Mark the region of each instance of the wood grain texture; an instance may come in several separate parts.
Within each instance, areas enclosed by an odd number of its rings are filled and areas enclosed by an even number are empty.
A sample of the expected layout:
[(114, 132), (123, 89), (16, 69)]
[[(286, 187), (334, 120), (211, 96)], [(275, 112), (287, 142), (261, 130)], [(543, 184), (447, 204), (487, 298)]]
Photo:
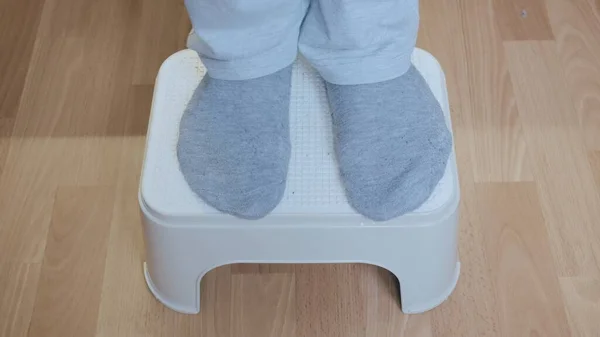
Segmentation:
[(8, 118), (0, 118), (0, 177), (1, 177), (8, 154), (8, 150), (10, 143), (10, 137), (12, 133), (12, 129), (14, 124), (14, 119)]
[(501, 329), (504, 336), (548, 336), (565, 337), (569, 336), (569, 330), (548, 239), (545, 223), (538, 198), (535, 183), (499, 183), (497, 184), (477, 184), (476, 191), (480, 215), (486, 219), (485, 238), (485, 248), (498, 302)]
[[(421, 46), (433, 52), (440, 60), (446, 73), (450, 97), (455, 139), (456, 156), (459, 170), (462, 199), (460, 207), (460, 234), (461, 278), (454, 295), (445, 303), (431, 313), (432, 336), (499, 336), (499, 319), (496, 313), (497, 302), (485, 252), (483, 232), (486, 224), (485, 219), (478, 216), (474, 182), (476, 177), (481, 176), (480, 180), (518, 180), (527, 175), (514, 175), (510, 172), (521, 172), (520, 163), (496, 157), (497, 152), (486, 153), (477, 141), (486, 144), (497, 144), (506, 143), (497, 136), (505, 133), (506, 129), (489, 137), (481, 128), (476, 128), (478, 114), (483, 114), (481, 107), (498, 114), (497, 107), (481, 98), (472, 99), (472, 96), (481, 94), (480, 81), (474, 83), (472, 79), (480, 77), (486, 78), (488, 73), (479, 73), (478, 68), (473, 72), (474, 67), (484, 67), (485, 71), (489, 71), (488, 66), (483, 65), (486, 55), (484, 51), (488, 43), (484, 41), (485, 45), (474, 47), (477, 28), (472, 25), (487, 25), (482, 18), (481, 24), (473, 20), (466, 22), (466, 15), (473, 15), (474, 11), (487, 13), (486, 8), (471, 8), (472, 3), (463, 1), (431, 2), (424, 4), (422, 24), (419, 41)], [(485, 97), (498, 94), (490, 91)], [(476, 176), (475, 171), (482, 172)], [(499, 36), (495, 32), (493, 37)], [(491, 57), (503, 57), (496, 55)]]
[(560, 283), (566, 305), (569, 321), (573, 332), (571, 336), (584, 337), (597, 337), (600, 330), (600, 320), (597, 319), (600, 317), (600, 280), (589, 278), (561, 278)]
[(600, 191), (600, 151), (595, 151), (590, 153), (589, 153), (588, 157), (589, 157), (590, 164), (596, 181), (598, 191)]
[(453, 295), (438, 308), (422, 315), (401, 314), (396, 280), (385, 270), (365, 265), (231, 265), (208, 272), (201, 285), (201, 314), (183, 316), (164, 307), (148, 292), (142, 272), (144, 249), (137, 195), (154, 80), (161, 61), (184, 45), (190, 26), (181, 0), (21, 0), (0, 0), (0, 336), (92, 336), (113, 337), (194, 336), (213, 337), (314, 336), (375, 337), (532, 336), (597, 337), (600, 269), (600, 114), (600, 46), (600, 2), (593, 0), (421, 0), (421, 27), (418, 44), (439, 58), (447, 78), (461, 186), (460, 251), (463, 272)]
[(460, 238), (459, 251), (461, 259), (461, 276), (454, 295), (446, 302), (432, 312), (432, 321), (434, 336), (466, 336), (470, 337), (487, 336), (501, 336), (499, 316), (496, 311), (499, 307), (497, 296), (485, 248), (485, 241), (484, 232), (487, 226), (487, 217), (480, 214), (472, 170), (471, 154), (468, 150), (470, 140), (466, 133), (457, 132), (454, 137), (457, 149), (457, 162), (461, 170), (461, 189), (462, 199), (460, 207)]
[[(367, 317), (366, 312), (368, 298), (364, 294), (367, 288), (365, 281), (368, 270), (360, 265), (318, 265), (314, 266), (306, 265), (299, 265), (296, 269), (296, 278), (297, 328), (299, 337), (318, 336), (354, 337), (365, 336)], [(322, 312), (328, 312), (328, 315), (321, 315)]]
[[(133, 86), (134, 69), (138, 62), (131, 57), (134, 53), (140, 25), (138, 2), (133, 0), (123, 1), (116, 0), (96, 1), (86, 6), (77, 5), (70, 9), (62, 8), (69, 2), (49, 0), (40, 24), (38, 37), (36, 41), (19, 111), (14, 130), (15, 136), (87, 136), (104, 135), (143, 134), (147, 123), (148, 86)], [(165, 51), (171, 53), (179, 49), (175, 45)]]
[(0, 262), (0, 336), (5, 337), (26, 337), (34, 307), (34, 303), (39, 278), (41, 263), (20, 263)]
[(493, 21), (491, 2), (475, 0), (459, 0), (465, 43), (466, 71), (468, 78), (470, 97), (469, 121), (471, 125), (472, 137), (470, 143), (472, 155), (471, 159), (474, 163), (474, 178), (476, 182), (528, 181), (532, 179), (523, 133), (521, 128), (519, 112), (515, 102), (513, 87), (503, 50), (499, 32)]
[(45, 251), (36, 298), (34, 311), (28, 336), (93, 336), (95, 332), (102, 285), (115, 191), (113, 187), (64, 187), (58, 189)]
[(234, 274), (262, 274), (285, 273), (294, 273), (294, 266), (287, 264), (236, 264), (231, 266), (231, 272)]
[(8, 192), (0, 193), (0, 224), (0, 244), (4, 258), (24, 262), (42, 262), (47, 230), (50, 224), (55, 192), (59, 186), (77, 186), (110, 185), (116, 181), (118, 170), (117, 164), (120, 157), (121, 138), (88, 138), (80, 140), (65, 138), (41, 139), (16, 139), (11, 141), (7, 157), (7, 163), (0, 179), (0, 189)]
[[(112, 217), (111, 221), (102, 291), (96, 335), (109, 337), (130, 336), (148, 336), (156, 326), (151, 324), (157, 319), (149, 319), (139, 313), (160, 317), (162, 312), (153, 299), (146, 296), (147, 290), (142, 270), (143, 252), (144, 248), (140, 215), (138, 210), (136, 197), (138, 191), (137, 184), (142, 162), (142, 156), (144, 144), (144, 137), (125, 139), (120, 155), (115, 202), (112, 211)], [(122, 278), (123, 274), (130, 274), (128, 278)]]
[(551, 23), (556, 35), (557, 50), (567, 83), (567, 89), (572, 97), (586, 145), (589, 149), (600, 150), (600, 84), (598, 80), (600, 76), (600, 50), (597, 43), (600, 32), (600, 17), (596, 7), (585, 0), (547, 0)]
[[(203, 313), (201, 316), (202, 324), (201, 328), (202, 336), (232, 336), (232, 327), (234, 323), (231, 321), (232, 283), (232, 274), (230, 266), (224, 266), (210, 272), (203, 278), (201, 288), (201, 310)], [(271, 317), (268, 318), (264, 317), (260, 320), (260, 324), (264, 324), (271, 320)]]
[(190, 24), (182, 1), (162, 0), (156, 0), (151, 2), (145, 1), (141, 2), (141, 11), (140, 32), (135, 43), (136, 49), (134, 57), (135, 57), (133, 84), (153, 84), (155, 79), (155, 75), (163, 61), (175, 50), (179, 50), (185, 46), (187, 36), (191, 29), (191, 24)]
[(552, 249), (560, 276), (589, 276), (598, 274), (598, 246), (600, 230), (596, 224), (600, 216), (600, 198), (596, 189), (588, 187), (594, 185), (594, 178), (588, 161), (588, 157), (574, 106), (566, 88), (566, 84), (554, 42), (542, 42), (530, 43), (512, 42), (505, 45), (516, 90), (523, 94), (517, 96), (517, 103), (522, 114), (525, 133), (532, 160), (543, 213), (547, 223)]
[[(296, 297), (295, 278), (294, 273), (283, 273), (278, 275), (260, 274), (236, 274), (232, 276), (231, 281), (232, 292), (231, 297), (231, 309), (232, 315), (230, 319), (232, 336), (263, 336), (267, 337), (292, 336), (296, 335), (296, 310), (295, 301)], [(268, 322), (264, 321), (263, 317), (271, 317)]]
[(511, 0), (490, 0), (493, 4), (495, 20), (500, 30), (503, 41), (522, 40), (554, 40), (553, 32), (549, 23), (545, 0), (531, 0), (527, 1)]
[(360, 266), (365, 269), (365, 290), (364, 294), (366, 299), (366, 320), (365, 337), (390, 337), (394, 336), (411, 337), (429, 337), (433, 336), (431, 313), (426, 313), (419, 315), (405, 315), (400, 311), (400, 307), (398, 299), (398, 280), (386, 270), (375, 266)]
[[(144, 152), (145, 137), (129, 137), (124, 140), (121, 151), (116, 193), (107, 251), (106, 264), (103, 281), (96, 333), (95, 336), (115, 337), (176, 336), (221, 336), (214, 334), (204, 334), (202, 320), (208, 316), (180, 315), (166, 308), (151, 296), (149, 296), (142, 269), (144, 258), (144, 248), (141, 221), (137, 200), (138, 184)], [(210, 281), (218, 271), (214, 271), (204, 279)], [(225, 283), (220, 283), (225, 291), (231, 290)], [(229, 321), (219, 317), (219, 321)], [(209, 301), (204, 296), (202, 301)], [(222, 309), (219, 313), (228, 312)], [(125, 279), (122, 275), (129, 275)]]
[(24, 0), (20, 1), (0, 0), (0, 52), (0, 98), (0, 120), (6, 118), (12, 118), (16, 116), (29, 65), (40, 19), (42, 12), (44, 1), (36, 0)]

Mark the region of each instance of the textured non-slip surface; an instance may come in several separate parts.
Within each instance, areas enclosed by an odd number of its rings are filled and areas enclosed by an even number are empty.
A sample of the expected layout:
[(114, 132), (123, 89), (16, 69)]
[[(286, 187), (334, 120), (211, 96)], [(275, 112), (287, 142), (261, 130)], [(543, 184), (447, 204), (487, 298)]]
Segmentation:
[[(273, 214), (355, 214), (347, 202), (339, 176), (333, 146), (330, 114), (322, 80), (318, 74), (300, 58), (294, 66), (290, 110), (292, 153), (285, 196), (279, 206), (274, 210)], [(141, 187), (142, 197), (148, 208), (160, 216), (171, 217), (191, 217), (218, 213), (193, 194), (180, 173), (176, 156), (176, 146), (181, 115), (197, 84), (204, 74), (204, 69), (194, 51), (185, 50), (174, 55), (165, 62), (158, 75), (154, 96), (151, 121), (148, 132), (147, 148)], [(430, 54), (418, 49), (413, 56), (413, 62), (428, 82), (447, 115), (449, 110), (443, 73), (437, 62)], [(414, 213), (427, 213), (439, 209), (451, 200), (457, 187), (454, 158), (449, 161), (445, 175), (430, 198)]]

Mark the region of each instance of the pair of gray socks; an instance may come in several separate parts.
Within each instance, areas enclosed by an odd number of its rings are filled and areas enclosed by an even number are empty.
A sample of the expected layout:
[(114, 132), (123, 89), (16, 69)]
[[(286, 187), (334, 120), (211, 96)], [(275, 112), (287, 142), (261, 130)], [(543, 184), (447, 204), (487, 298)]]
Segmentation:
[[(373, 220), (385, 221), (414, 210), (426, 201), (443, 175), (452, 146), (452, 137), (446, 125), (442, 109), (419, 71), (412, 65), (404, 75), (391, 80), (371, 84), (349, 85), (325, 84), (332, 113), (336, 154), (349, 203), (356, 211)], [(284, 69), (266, 76), (247, 80), (218, 80), (206, 75), (196, 90), (182, 118), (177, 152), (182, 173), (193, 191), (207, 203), (220, 211), (247, 219), (261, 219), (275, 208), (283, 196), (291, 151), (289, 129), (289, 110), (291, 78), (291, 65)]]

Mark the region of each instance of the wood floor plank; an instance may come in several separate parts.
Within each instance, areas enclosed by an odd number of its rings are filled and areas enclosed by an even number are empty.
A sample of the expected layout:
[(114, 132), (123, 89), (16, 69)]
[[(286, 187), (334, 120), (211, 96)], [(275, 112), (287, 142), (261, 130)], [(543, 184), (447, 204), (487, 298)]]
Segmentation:
[(94, 13), (87, 21), (71, 20), (70, 12), (61, 7), (71, 1), (57, 0), (49, 0), (48, 4), (41, 21), (26, 82), (13, 133), (18, 137), (65, 136), (93, 136), (114, 134), (115, 120), (120, 120), (119, 131), (123, 130), (122, 124), (128, 115), (124, 102), (128, 98), (133, 74), (133, 61), (128, 57), (129, 63), (123, 60), (124, 53), (133, 54), (132, 44), (135, 32), (126, 14), (132, 11), (131, 0), (125, 1), (112, 0), (95, 1), (85, 8), (78, 5), (72, 9), (85, 17), (86, 13)]
[[(74, 174), (68, 179), (61, 184), (78, 186), (91, 185), (115, 185), (118, 175), (118, 165), (123, 139), (119, 137), (90, 137), (83, 140), (77, 140), (67, 139), (67, 142), (63, 148), (65, 152), (63, 164), (66, 167), (72, 167)], [(69, 160), (73, 165), (65, 165)], [(67, 178), (66, 172), (63, 171), (63, 175)]]
[[(167, 308), (155, 299), (148, 289), (145, 281), (142, 267), (144, 260), (144, 244), (142, 238), (142, 228), (137, 199), (138, 185), (133, 181), (121, 185), (117, 191), (107, 255), (97, 327), (95, 337), (107, 337), (204, 336), (202, 329), (202, 319), (210, 310), (199, 315), (185, 315), (177, 313)], [(230, 322), (218, 315), (216, 319), (228, 323)], [(230, 292), (230, 287), (225, 289)]]
[(485, 1), (456, 0), (428, 1), (421, 1), (422, 15), (422, 26), (419, 37), (419, 46), (433, 53), (440, 61), (446, 74), (455, 134), (460, 133), (466, 135), (470, 141), (465, 144), (472, 158), (468, 164), (474, 166), (472, 173), (475, 177), (475, 181), (532, 181), (532, 177), (525, 143), (516, 106), (512, 84), (509, 77), (499, 32), (493, 21), (491, 4)]
[(465, 42), (466, 62), (470, 94), (470, 120), (472, 131), (472, 139), (470, 144), (476, 182), (494, 182), (531, 181), (532, 177), (524, 138), (518, 109), (515, 103), (515, 96), (505, 57), (502, 51), (502, 42), (499, 31), (493, 21), (491, 3), (487, 1), (471, 0), (459, 0)]
[(262, 336), (269, 337), (290, 336), (296, 336), (295, 275), (291, 273), (267, 274), (238, 274), (232, 275), (231, 282), (231, 311), (230, 321), (232, 326), (231, 330), (232, 336)]
[(487, 221), (484, 231), (486, 252), (497, 295), (502, 334), (506, 336), (549, 336), (564, 337), (571, 336), (553, 261), (548, 236), (537, 193), (535, 183), (496, 184), (477, 184), (476, 191), (479, 212)]
[(0, 118), (0, 178), (3, 172), (6, 160), (8, 156), (8, 151), (10, 143), (10, 136), (11, 136), (14, 123), (14, 119), (8, 118)]
[(168, 56), (175, 52), (185, 48), (187, 37), (191, 29), (191, 25), (182, 0), (173, 1), (169, 0), (156, 0), (152, 2), (143, 2), (142, 8), (140, 32), (138, 40), (136, 42), (137, 49), (135, 55), (135, 59), (133, 84), (153, 84), (155, 80), (156, 74), (160, 66)]
[(57, 336), (93, 336), (96, 330), (108, 241), (115, 194), (114, 187), (62, 187), (57, 190), (56, 200), (36, 296), (35, 307), (28, 336), (33, 337), (42, 336), (46, 337)]
[(29, 141), (11, 141), (6, 159), (6, 165), (0, 177), (0, 191), (11, 191), (11, 193), (0, 193), (0, 224), (0, 247), (2, 247), (2, 260), (7, 260), (21, 262), (42, 262), (46, 241), (47, 231), (50, 224), (51, 217), (57, 183), (54, 179), (56, 170), (54, 159), (58, 149), (43, 142), (37, 143)]
[[(498, 158), (497, 153), (489, 153), (484, 157), (476, 155), (481, 147), (477, 145), (487, 135), (480, 131), (476, 134), (473, 127), (481, 111), (477, 110), (485, 101), (481, 100), (475, 105), (471, 99), (472, 95), (480, 93), (480, 88), (473, 90), (472, 77), (486, 74), (472, 74), (473, 70), (479, 71), (472, 62), (482, 65), (485, 61), (487, 51), (482, 46), (479, 53), (466, 44), (478, 43), (472, 27), (478, 18), (484, 20), (489, 16), (478, 17), (473, 11), (469, 2), (450, 0), (425, 0), (421, 2), (422, 12), (422, 28), (420, 34), (420, 45), (430, 51), (440, 59), (446, 73), (453, 120), (456, 153), (460, 178), (461, 197), (460, 214), (460, 255), (462, 266), (460, 282), (449, 300), (431, 312), (432, 335), (440, 337), (453, 336), (499, 336), (499, 320), (494, 311), (496, 307), (496, 300), (487, 260), (485, 255), (482, 231), (486, 224), (485, 219), (480, 219), (477, 209), (474, 187), (475, 171), (479, 172), (479, 180), (516, 180), (529, 179), (524, 162)], [(486, 144), (496, 144), (507, 143), (496, 132)], [(465, 15), (476, 16), (470, 20), (469, 31), (464, 27)], [(497, 114), (498, 107), (493, 107), (493, 112)], [(489, 33), (490, 29), (485, 29), (484, 33)], [(490, 165), (493, 160), (497, 165)], [(521, 166), (525, 169), (516, 168)]]
[(367, 271), (364, 273), (366, 290), (364, 294), (366, 302), (366, 337), (431, 337), (433, 333), (432, 329), (431, 312), (415, 315), (404, 315), (400, 310), (398, 282), (396, 278), (386, 270), (375, 266), (363, 266)]
[(127, 0), (128, 6), (124, 7), (126, 14), (123, 20), (127, 27), (121, 43), (120, 51), (116, 58), (115, 72), (117, 76), (110, 94), (112, 98), (108, 123), (105, 134), (114, 135), (138, 136), (146, 134), (148, 123), (153, 92), (153, 84), (133, 85), (136, 65), (137, 61), (135, 57), (139, 40), (143, 38), (147, 32), (142, 30), (142, 15), (143, 1), (137, 0)]
[(483, 336), (500, 336), (500, 322), (497, 310), (499, 306), (485, 247), (484, 231), (487, 225), (487, 218), (480, 215), (473, 177), (470, 152), (468, 144), (470, 140), (466, 133), (458, 131), (455, 135), (455, 139), (457, 150), (457, 162), (461, 170), (460, 186), (461, 190), (460, 219), (460, 235), (459, 254), (461, 262), (461, 273), (460, 280), (452, 296), (432, 312), (433, 335), (437, 337), (444, 337), (453, 335), (474, 337)]
[(75, 2), (66, 0), (44, 0), (44, 6), (42, 18), (41, 29), (38, 33), (38, 37), (48, 38), (52, 39), (60, 37), (65, 37), (78, 38), (87, 37), (92, 31), (91, 26), (93, 17), (93, 4), (98, 1), (94, 0), (84, 2), (80, 1)]
[(54, 202), (54, 194), (55, 188), (50, 185), (40, 184), (32, 186), (22, 186), (6, 182), (0, 184), (4, 188), (22, 187), (23, 189), (15, 189), (11, 196), (4, 193), (0, 196), (0, 224), (0, 244), (2, 251), (1, 261), (7, 261), (27, 263), (41, 262), (46, 242), (46, 236), (50, 222), (52, 209)]
[(27, 73), (35, 39), (44, 4), (44, 0), (22, 0), (18, 1), (0, 0), (0, 52), (0, 98), (0, 119), (12, 119), (16, 116)]
[(588, 157), (589, 157), (590, 164), (596, 181), (598, 194), (599, 192), (600, 194), (600, 151), (596, 151), (589, 153)]
[(554, 42), (511, 42), (505, 44), (512, 76), (516, 91), (520, 93), (517, 99), (522, 118), (529, 151), (531, 156), (543, 213), (547, 224), (554, 257), (560, 276), (598, 276), (598, 240), (600, 240), (600, 229), (596, 225), (600, 215), (600, 199), (596, 190), (590, 187), (594, 185), (594, 181), (575, 109), (569, 96)]
[(369, 268), (362, 265), (297, 265), (296, 270), (296, 305), (298, 337), (320, 336), (347, 337), (364, 337), (366, 333), (367, 316), (366, 311), (368, 298), (364, 295), (367, 288), (364, 274), (369, 272)]
[(457, 1), (451, 0), (421, 0), (420, 5), (422, 9), (421, 18), (421, 25), (417, 43), (419, 47), (428, 51), (438, 59), (444, 71), (447, 83), (452, 83), (447, 88), (449, 96), (451, 114), (454, 129), (459, 129), (463, 133), (471, 133), (470, 120), (472, 115), (466, 50), (462, 22), (462, 11)]
[(597, 337), (600, 330), (600, 322), (597, 317), (600, 317), (600, 280), (588, 278), (561, 278), (560, 283), (566, 305), (571, 328), (573, 332), (572, 336), (577, 337)]
[(597, 18), (600, 18), (600, 15), (597, 14), (600, 13), (600, 1), (598, 0), (587, 0), (588, 2), (592, 7)]
[[(97, 49), (94, 57), (92, 50), (101, 46), (93, 47), (95, 41), (82, 38), (58, 38), (50, 40), (38, 40), (32, 61), (31, 68), (23, 94), (23, 103), (20, 108), (16, 121), (14, 131), (15, 136), (23, 137), (60, 136), (71, 136), (75, 135), (90, 136), (103, 134), (110, 103), (107, 99), (105, 89), (110, 83), (110, 68), (99, 59), (100, 54)], [(79, 94), (73, 96), (74, 91)]]
[(6, 168), (4, 175), (6, 180), (14, 180), (20, 175), (26, 174), (29, 180), (39, 179), (40, 183), (51, 185), (113, 185), (117, 182), (120, 155), (123, 139), (119, 137), (110, 138), (106, 137), (91, 137), (83, 139), (63, 138), (46, 139), (42, 138), (20, 139), (13, 139), (10, 145)]
[(530, 168), (527, 162), (526, 150), (512, 88), (501, 46), (501, 38), (490, 14), (491, 5), (484, 1), (461, 0), (463, 1), (444, 0), (442, 1), (422, 1), (422, 27), (419, 37), (419, 45), (433, 53), (440, 61), (446, 72), (454, 129), (464, 126), (460, 131), (467, 134), (470, 140), (467, 144), (471, 153), (471, 160), (476, 181), (532, 181)]
[[(124, 140), (119, 161), (117, 166), (119, 173), (107, 253), (101, 300), (98, 317), (96, 336), (101, 337), (140, 336), (159, 336), (164, 332), (159, 326), (158, 321), (163, 322), (161, 318), (166, 314), (149, 292), (144, 279), (142, 267), (144, 259), (144, 248), (141, 219), (137, 202), (138, 183), (145, 141), (144, 137), (133, 137)], [(173, 330), (174, 334), (181, 331)], [(171, 313), (169, 320), (173, 317)]]
[[(98, 317), (96, 336), (101, 337), (125, 337), (160, 336), (163, 331), (159, 326), (158, 321), (163, 322), (162, 318), (166, 315), (174, 316), (161, 307), (148, 291), (143, 274), (144, 248), (141, 222), (136, 200), (137, 184), (131, 183), (118, 187), (109, 240), (103, 283), (101, 300)], [(174, 334), (180, 331), (173, 329)], [(175, 328), (171, 324), (169, 328)]]
[(201, 336), (216, 336), (221, 337), (232, 336), (233, 326), (232, 317), (231, 313), (233, 309), (231, 306), (232, 302), (232, 275), (230, 266), (223, 266), (209, 272), (203, 279), (201, 283), (201, 308), (202, 332)]
[(154, 85), (130, 85), (123, 95), (125, 101), (122, 105), (118, 100), (114, 102), (115, 109), (114, 118), (111, 119), (107, 128), (109, 134), (113, 135), (142, 136), (146, 135), (151, 110), (151, 106), (154, 88)]
[[(202, 315), (182, 315), (167, 308), (155, 299), (146, 286), (142, 268), (144, 257), (144, 248), (142, 227), (137, 197), (139, 180), (145, 145), (145, 137), (139, 136), (124, 139), (118, 168), (119, 174), (106, 261), (96, 334), (97, 337), (113, 337), (196, 336), (230, 336), (218, 334), (204, 333), (202, 329), (210, 324), (202, 325), (202, 320), (211, 312), (211, 308), (203, 309)], [(219, 310), (219, 315), (212, 318), (228, 325), (230, 320), (224, 318), (223, 311), (229, 316), (229, 310)], [(222, 274), (223, 269), (207, 275), (203, 284), (213, 281)], [(225, 291), (230, 292), (232, 288), (218, 278), (219, 289), (214, 290), (221, 293)], [(201, 299), (209, 302), (212, 293)], [(229, 278), (229, 269), (224, 271)], [(226, 309), (231, 303), (226, 302)], [(220, 305), (216, 309), (223, 309)], [(210, 301), (211, 306), (216, 304)]]
[(431, 313), (423, 314), (418, 317), (405, 315), (401, 312), (397, 288), (397, 280), (387, 271), (370, 265), (296, 265), (296, 336), (376, 336), (380, 337), (395, 336), (411, 336), (428, 337), (432, 336)]
[(554, 40), (554, 35), (549, 23), (545, 0), (530, 0), (526, 1), (512, 0), (489, 0), (493, 3), (494, 13), (494, 17), (504, 41), (525, 40)]
[(69, 138), (45, 139), (13, 139), (10, 144), (5, 167), (0, 178), (0, 191), (12, 191), (8, 193), (0, 193), (0, 224), (0, 243), (3, 258), (23, 262), (42, 262), (47, 230), (50, 224), (55, 192), (58, 186), (114, 185), (117, 178), (121, 142), (121, 138), (90, 138), (82, 140)]
[(600, 76), (600, 48), (597, 43), (600, 32), (600, 23), (596, 9), (585, 0), (547, 0), (548, 9), (552, 26), (556, 35), (558, 55), (566, 78), (566, 88), (573, 100), (587, 147), (591, 150), (600, 150), (600, 113), (600, 84), (598, 80)]
[(33, 310), (41, 263), (22, 263), (0, 262), (0, 336), (5, 337), (25, 337), (27, 334)]

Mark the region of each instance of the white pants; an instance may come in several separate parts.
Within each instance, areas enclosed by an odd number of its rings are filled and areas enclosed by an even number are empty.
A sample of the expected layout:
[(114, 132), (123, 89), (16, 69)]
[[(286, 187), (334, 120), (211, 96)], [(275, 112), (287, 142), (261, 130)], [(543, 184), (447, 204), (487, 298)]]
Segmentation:
[(410, 65), (410, 58), (416, 43), (419, 21), (418, 0), (184, 0), (195, 32), (190, 47), (198, 52), (211, 77), (228, 80), (242, 80), (264, 76), (278, 71), (292, 64), (296, 58), (299, 50), (303, 55), (320, 73), (326, 81), (337, 84), (361, 84), (379, 82), (395, 78), (405, 73)]

